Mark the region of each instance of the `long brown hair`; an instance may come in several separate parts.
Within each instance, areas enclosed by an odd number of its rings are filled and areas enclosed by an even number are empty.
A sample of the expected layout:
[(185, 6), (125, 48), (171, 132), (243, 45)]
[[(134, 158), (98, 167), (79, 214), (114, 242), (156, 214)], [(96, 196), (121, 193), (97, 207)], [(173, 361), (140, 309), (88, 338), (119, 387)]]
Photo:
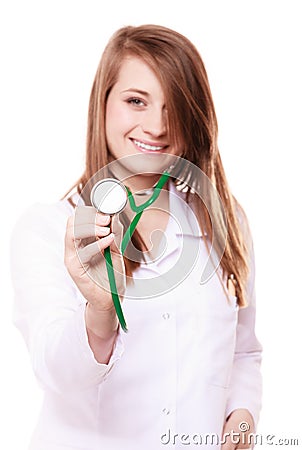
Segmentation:
[[(83, 175), (75, 185), (80, 193), (87, 182), (96, 172), (108, 164), (108, 151), (105, 132), (105, 116), (106, 102), (110, 91), (116, 82), (122, 62), (126, 56), (138, 56), (153, 69), (160, 81), (164, 92), (168, 114), (168, 128), (170, 142), (182, 141), (184, 145), (182, 157), (192, 162), (206, 174), (215, 186), (220, 196), (227, 221), (227, 235), (226, 244), (220, 264), (224, 276), (232, 276), (236, 283), (236, 295), (240, 306), (246, 305), (246, 285), (248, 274), (248, 255), (243, 230), (238, 218), (239, 215), (246, 220), (240, 207), (230, 191), (226, 178), (217, 144), (218, 127), (214, 105), (207, 75), (201, 56), (193, 44), (184, 36), (173, 30), (158, 25), (124, 26), (112, 36), (104, 51), (96, 73), (90, 97), (87, 135), (86, 166)], [(195, 194), (190, 194), (197, 206), (196, 211), (202, 232), (211, 238), (213, 228), (221, 223), (212, 223), (206, 206)], [(130, 276), (135, 267), (129, 259), (125, 258), (126, 272)], [(137, 231), (133, 237), (135, 246), (140, 248), (141, 243)]]

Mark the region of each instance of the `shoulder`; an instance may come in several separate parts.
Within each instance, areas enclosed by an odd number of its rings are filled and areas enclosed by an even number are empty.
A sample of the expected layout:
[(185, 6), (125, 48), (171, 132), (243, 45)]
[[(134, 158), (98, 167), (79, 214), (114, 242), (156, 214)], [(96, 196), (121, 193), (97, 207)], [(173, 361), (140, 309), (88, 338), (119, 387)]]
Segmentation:
[(66, 197), (64, 199), (51, 203), (35, 203), (26, 208), (20, 215), (15, 223), (12, 232), (13, 237), (22, 234), (23, 240), (25, 236), (32, 236), (50, 238), (53, 235), (62, 234), (65, 230), (68, 217), (74, 214), (74, 208)]

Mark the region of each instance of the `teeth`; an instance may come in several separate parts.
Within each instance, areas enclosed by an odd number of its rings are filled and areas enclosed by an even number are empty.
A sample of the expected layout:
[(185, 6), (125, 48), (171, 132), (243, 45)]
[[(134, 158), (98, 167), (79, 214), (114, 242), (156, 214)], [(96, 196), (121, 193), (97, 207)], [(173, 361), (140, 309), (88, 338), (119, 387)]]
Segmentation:
[(142, 143), (142, 142), (135, 140), (134, 139), (134, 143), (138, 146), (142, 148), (147, 150), (152, 151), (162, 150), (165, 147), (161, 146), (154, 146)]

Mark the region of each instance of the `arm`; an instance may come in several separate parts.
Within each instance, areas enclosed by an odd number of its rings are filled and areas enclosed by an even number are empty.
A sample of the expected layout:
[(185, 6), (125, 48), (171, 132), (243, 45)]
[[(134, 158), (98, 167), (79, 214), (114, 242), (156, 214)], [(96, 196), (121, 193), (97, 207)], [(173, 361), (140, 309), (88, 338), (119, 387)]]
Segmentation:
[(248, 307), (239, 309), (235, 353), (230, 386), (226, 415), (227, 418), (233, 411), (240, 408), (249, 410), (253, 418), (255, 427), (258, 421), (261, 406), (262, 388), (262, 378), (260, 370), (261, 361), (262, 347), (255, 334), (256, 305), (255, 290), (255, 279), (254, 256), (252, 248), (250, 253), (251, 267), (250, 275), (247, 287)]
[(30, 353), (33, 369), (42, 386), (60, 392), (71, 390), (84, 389), (100, 383), (112, 367), (115, 361), (120, 358), (123, 350), (121, 340), (118, 331), (112, 341), (103, 360), (99, 363), (88, 342), (93, 340), (87, 331), (86, 316), (86, 300), (73, 282), (64, 264), (64, 238), (67, 218), (70, 213), (60, 205), (36, 205), (24, 214), (16, 225), (11, 238), (11, 265), (12, 278), (15, 292), (14, 315), (14, 322), (23, 335)]
[[(240, 423), (243, 423), (242, 427), (245, 427), (244, 423), (247, 423), (247, 433), (251, 433), (255, 432), (259, 417), (261, 407), (262, 389), (262, 378), (260, 370), (262, 351), (262, 347), (257, 338), (255, 332), (256, 308), (255, 283), (255, 273), (254, 254), (252, 242), (249, 234), (248, 240), (250, 249), (250, 274), (247, 286), (247, 299), (248, 303), (247, 307), (240, 309), (238, 315), (236, 345), (228, 398), (226, 413), (226, 422), (223, 432), (226, 436), (230, 431), (238, 432), (245, 431), (240, 427)], [(222, 447), (223, 450), (230, 450), (238, 446), (228, 440)], [(241, 444), (237, 448), (250, 448), (248, 441), (244, 445), (241, 440)]]
[(86, 328), (88, 336), (88, 341), (97, 361), (101, 363), (107, 363), (111, 355), (117, 334), (118, 326), (118, 321), (112, 299), (105, 260), (103, 254), (104, 249), (110, 245), (112, 252), (111, 259), (114, 266), (115, 274), (119, 294), (124, 293), (125, 289), (125, 270), (123, 258), (119, 250), (119, 246), (122, 236), (122, 227), (119, 221), (114, 219), (109, 228), (110, 217), (99, 213), (92, 207), (79, 206), (74, 215), (69, 217), (66, 228), (65, 239), (65, 250), (64, 261), (69, 274), (84, 297), (87, 301), (85, 315)]
[(118, 322), (114, 308), (112, 308), (108, 311), (98, 311), (91, 304), (87, 303), (86, 307), (85, 316), (86, 327), (88, 338), (88, 342), (96, 360), (100, 363), (108, 364), (111, 356), (118, 333)]

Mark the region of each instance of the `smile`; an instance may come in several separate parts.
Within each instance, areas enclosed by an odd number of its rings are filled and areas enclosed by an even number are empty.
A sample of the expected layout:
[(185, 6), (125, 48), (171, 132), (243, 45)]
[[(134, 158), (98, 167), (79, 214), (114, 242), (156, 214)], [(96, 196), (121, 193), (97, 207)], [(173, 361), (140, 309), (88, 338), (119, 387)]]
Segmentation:
[(133, 139), (134, 144), (138, 147), (143, 150), (150, 151), (154, 152), (157, 151), (163, 150), (166, 146), (158, 146), (147, 144), (137, 140)]

